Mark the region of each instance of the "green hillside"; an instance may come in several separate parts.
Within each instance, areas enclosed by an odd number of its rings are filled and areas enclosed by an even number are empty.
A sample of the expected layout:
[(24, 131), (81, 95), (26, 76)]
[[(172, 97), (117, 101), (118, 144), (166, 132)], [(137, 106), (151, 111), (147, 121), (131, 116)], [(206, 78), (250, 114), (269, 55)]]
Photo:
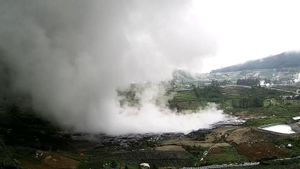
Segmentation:
[(261, 59), (257, 60), (249, 61), (245, 63), (231, 66), (215, 70), (212, 71), (213, 73), (218, 72), (230, 72), (247, 70), (264, 69), (277, 69), (295, 67), (300, 67), (300, 53), (298, 52), (285, 52), (280, 54), (271, 56)]

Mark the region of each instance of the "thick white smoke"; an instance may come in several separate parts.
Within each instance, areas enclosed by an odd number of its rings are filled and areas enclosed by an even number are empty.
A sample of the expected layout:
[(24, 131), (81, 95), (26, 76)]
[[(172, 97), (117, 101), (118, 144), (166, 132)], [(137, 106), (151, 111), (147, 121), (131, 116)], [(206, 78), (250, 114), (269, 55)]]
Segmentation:
[(299, 72), (296, 76), (296, 78), (294, 80), (295, 84), (296, 83), (300, 82), (300, 74)]
[[(189, 11), (190, 7), (188, 1), (164, 0), (147, 1), (143, 0), (115, 0), (111, 1), (93, 0), (88, 1), (76, 0), (46, 1), (34, 0), (25, 1), (9, 0), (0, 0), (0, 50), (1, 54), (0, 63), (10, 72), (9, 78), (11, 89), (32, 95), (34, 107), (45, 117), (53, 120), (66, 127), (72, 127), (77, 130), (86, 131), (103, 132), (111, 134), (117, 133), (140, 132), (173, 131), (185, 131), (201, 127), (205, 127), (209, 124), (222, 118), (221, 112), (214, 109), (210, 110), (218, 113), (217, 118), (211, 117), (209, 111), (203, 114), (183, 115), (173, 115), (168, 109), (161, 110), (146, 100), (144, 106), (139, 110), (121, 109), (118, 105), (116, 89), (127, 85), (133, 82), (158, 81), (169, 78), (173, 70), (178, 67), (188, 67), (197, 63), (201, 66), (202, 58), (213, 53), (215, 49), (215, 42), (207, 35), (193, 21)], [(136, 111), (136, 117), (126, 115)], [(149, 120), (146, 124), (145, 119)]]
[(138, 94), (138, 98), (141, 106), (125, 106), (121, 108), (121, 114), (115, 114), (114, 121), (110, 122), (120, 127), (118, 128), (111, 128), (111, 133), (120, 134), (128, 132), (131, 133), (142, 133), (146, 132), (148, 133), (153, 132), (157, 133), (168, 132), (182, 132), (186, 133), (203, 128), (209, 128), (212, 124), (226, 119), (226, 116), (224, 115), (222, 110), (217, 110), (216, 106), (215, 104), (211, 104), (204, 109), (193, 111), (184, 111), (179, 113), (175, 110), (171, 110), (167, 107), (167, 103), (168, 97), (164, 97), (165, 90), (163, 86), (157, 85), (153, 85), (146, 87), (143, 91)]

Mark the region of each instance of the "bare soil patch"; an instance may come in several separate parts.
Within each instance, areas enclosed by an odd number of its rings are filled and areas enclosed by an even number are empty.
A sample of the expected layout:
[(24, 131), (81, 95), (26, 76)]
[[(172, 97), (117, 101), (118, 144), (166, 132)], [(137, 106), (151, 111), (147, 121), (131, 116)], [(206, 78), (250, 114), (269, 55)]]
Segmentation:
[(284, 149), (277, 146), (271, 143), (261, 142), (259, 143), (243, 143), (236, 145), (236, 148), (239, 154), (241, 154), (247, 157), (252, 161), (258, 161), (263, 159), (282, 158), (286, 157), (288, 156), (288, 152)]

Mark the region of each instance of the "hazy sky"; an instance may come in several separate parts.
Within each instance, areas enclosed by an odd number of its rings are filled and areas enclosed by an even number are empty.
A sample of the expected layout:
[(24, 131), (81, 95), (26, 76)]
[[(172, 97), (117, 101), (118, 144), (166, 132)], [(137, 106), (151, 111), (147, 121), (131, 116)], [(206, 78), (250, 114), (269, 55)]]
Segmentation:
[(204, 61), (203, 66), (200, 71), (209, 71), (216, 68), (243, 62), (287, 51), (300, 49), (300, 24), (299, 20), (300, 16), (300, 11), (299, 9), (300, 1), (294, 0), (251, 0), (247, 1), (243, 0), (208, 0), (210, 1), (194, 0), (191, 6), (189, 19), (192, 19), (195, 24), (199, 25), (209, 35), (215, 38), (217, 46), (216, 53), (209, 57), (206, 57)]

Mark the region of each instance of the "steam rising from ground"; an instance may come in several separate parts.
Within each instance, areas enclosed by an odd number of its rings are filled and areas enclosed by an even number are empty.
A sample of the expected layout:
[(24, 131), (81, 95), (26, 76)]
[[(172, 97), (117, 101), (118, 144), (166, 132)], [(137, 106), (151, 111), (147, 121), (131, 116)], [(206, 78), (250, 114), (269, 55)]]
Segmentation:
[(170, 132), (179, 132), (188, 133), (195, 130), (206, 128), (210, 128), (212, 124), (213, 124), (226, 119), (226, 117), (221, 110), (217, 110), (215, 105), (211, 105), (205, 109), (200, 110), (193, 112), (184, 112), (178, 113), (166, 108), (162, 109), (156, 106), (152, 103), (146, 102), (140, 109), (132, 108), (128, 108), (123, 112), (117, 116), (116, 121), (112, 122), (121, 127), (117, 129), (113, 127), (110, 133), (118, 134), (131, 133), (149, 133), (153, 132), (157, 133)]
[(217, 109), (215, 104), (211, 104), (207, 107), (205, 109), (193, 111), (184, 111), (179, 113), (174, 110), (173, 111), (168, 108), (166, 103), (168, 98), (164, 97), (165, 90), (163, 86), (156, 85), (152, 85), (145, 88), (138, 97), (140, 101), (140, 106), (126, 106), (121, 110), (122, 114), (117, 114), (116, 121), (112, 122), (121, 127), (117, 130), (111, 132), (114, 133), (123, 133), (122, 128), (126, 129), (126, 132), (135, 133), (154, 132), (158, 133), (165, 132), (182, 132), (187, 133), (198, 129), (211, 127), (211, 124), (224, 120), (226, 118), (222, 111)]
[(294, 80), (295, 84), (296, 83), (300, 82), (300, 74), (299, 72), (296, 76), (296, 78)]
[(5, 83), (4, 89), (31, 95), (34, 107), (45, 117), (52, 120), (65, 127), (71, 127), (79, 131), (102, 132), (113, 134), (136, 132), (185, 131), (202, 127), (207, 127), (210, 123), (222, 119), (223, 115), (214, 108), (199, 114), (179, 115), (175, 114), (166, 108), (160, 108), (147, 99), (143, 99), (143, 106), (139, 109), (131, 108), (125, 109), (119, 107), (116, 91), (118, 87), (124, 87), (133, 82), (158, 81), (170, 78), (171, 72), (178, 67), (184, 68), (196, 66), (201, 67), (201, 61), (205, 56), (213, 54), (215, 50), (215, 42), (195, 24), (189, 12), (190, 4), (182, 1), (171, 0), (159, 1), (122, 0), (106, 1), (97, 0), (83, 1), (79, 0), (67, 1), (37, 0), (23, 1), (9, 0), (11, 1), (0, 0), (0, 20), (1, 24), (0, 31), (0, 80)]

